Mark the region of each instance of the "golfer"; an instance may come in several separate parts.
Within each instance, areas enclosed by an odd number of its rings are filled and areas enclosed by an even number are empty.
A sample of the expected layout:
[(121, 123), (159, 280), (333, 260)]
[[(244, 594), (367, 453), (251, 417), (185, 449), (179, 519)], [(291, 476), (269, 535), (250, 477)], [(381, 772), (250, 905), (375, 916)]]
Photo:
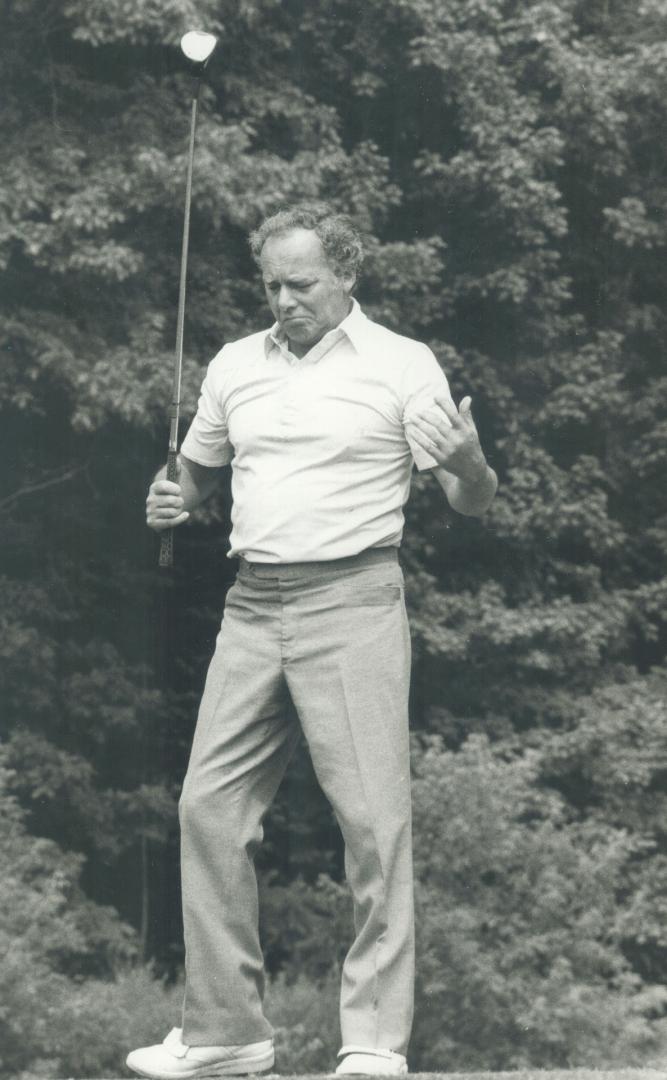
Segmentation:
[(221, 469), (231, 464), (233, 501), (230, 557), (239, 558), (238, 578), (227, 595), (224, 618), (205, 686), (180, 805), (186, 980), (182, 1027), (173, 1029), (162, 1044), (132, 1051), (126, 1063), (142, 1076), (165, 1078), (255, 1073), (274, 1066), (272, 1030), (262, 1011), (264, 973), (258, 934), (257, 889), (253, 858), (262, 837), (262, 823), (302, 730), (320, 784), (334, 810), (345, 841), (345, 869), (353, 897), (356, 934), (343, 966), (340, 1011), (343, 1043), (337, 1073), (404, 1075), (413, 1008), (414, 945), (408, 726), (410, 647), (398, 553), (413, 466), (433, 473), (454, 511), (480, 516), (493, 499), (498, 481), (481, 448), (468, 397), (457, 408), (432, 351), (369, 320), (352, 296), (364, 252), (350, 219), (312, 202), (271, 215), (250, 238), (275, 324), (265, 330), (224, 346), (208, 367), (195, 417), (181, 447), (179, 483), (165, 481), (163, 471), (149, 488), (146, 522), (157, 531), (180, 525), (216, 487)]

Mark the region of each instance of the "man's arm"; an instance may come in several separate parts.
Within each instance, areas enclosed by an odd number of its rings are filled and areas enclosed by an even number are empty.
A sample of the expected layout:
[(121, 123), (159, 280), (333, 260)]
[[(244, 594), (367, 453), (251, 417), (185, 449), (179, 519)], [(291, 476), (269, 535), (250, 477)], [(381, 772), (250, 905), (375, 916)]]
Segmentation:
[(470, 409), (472, 400), (468, 397), (464, 398), (459, 409), (444, 395), (436, 395), (434, 406), (422, 410), (411, 417), (410, 422), (412, 437), (438, 462), (432, 470), (446, 495), (449, 503), (455, 511), (468, 516), (481, 516), (491, 504), (498, 485), (496, 473), (488, 464), (481, 447), (476, 427)]
[(446, 494), (449, 504), (455, 511), (468, 516), (480, 516), (485, 513), (494, 498), (498, 483), (495, 471), (486, 463), (484, 469), (477, 479), (464, 480), (439, 467), (435, 467), (432, 471)]
[(166, 481), (166, 465), (159, 471), (150, 487), (146, 503), (146, 519), (148, 526), (158, 532), (184, 523), (190, 517), (190, 512), (208, 498), (217, 486), (222, 467), (208, 467), (200, 465), (180, 454), (178, 461), (178, 483)]

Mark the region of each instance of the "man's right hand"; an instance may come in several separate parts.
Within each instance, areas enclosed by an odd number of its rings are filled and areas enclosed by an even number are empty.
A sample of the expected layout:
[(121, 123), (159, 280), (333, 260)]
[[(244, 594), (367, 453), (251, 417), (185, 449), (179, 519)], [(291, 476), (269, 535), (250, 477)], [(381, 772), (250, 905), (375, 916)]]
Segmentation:
[(158, 532), (175, 527), (185, 522), (190, 516), (188, 512), (183, 509), (184, 503), (180, 484), (163, 479), (155, 479), (150, 487), (146, 502), (146, 520), (149, 527)]
[(181, 525), (190, 518), (190, 511), (200, 505), (214, 490), (218, 485), (222, 467), (213, 467), (203, 466), (179, 454), (176, 462), (177, 482), (166, 480), (166, 465), (159, 471), (150, 487), (146, 503), (146, 520), (149, 527), (158, 532)]

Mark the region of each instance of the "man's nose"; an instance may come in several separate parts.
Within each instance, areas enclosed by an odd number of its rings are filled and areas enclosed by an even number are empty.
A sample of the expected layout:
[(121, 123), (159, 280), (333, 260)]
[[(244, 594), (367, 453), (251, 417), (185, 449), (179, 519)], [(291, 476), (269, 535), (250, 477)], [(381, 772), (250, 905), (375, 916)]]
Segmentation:
[(286, 312), (292, 310), (295, 305), (295, 299), (290, 290), (287, 286), (283, 285), (280, 289), (278, 296), (278, 307), (281, 312)]

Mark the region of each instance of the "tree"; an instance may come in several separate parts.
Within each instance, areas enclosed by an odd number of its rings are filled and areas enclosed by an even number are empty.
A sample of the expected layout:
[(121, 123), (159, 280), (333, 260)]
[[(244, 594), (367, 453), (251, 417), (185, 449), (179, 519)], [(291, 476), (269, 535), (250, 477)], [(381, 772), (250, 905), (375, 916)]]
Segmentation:
[[(8, 1075), (14, 1075), (35, 1059), (56, 1059), (60, 1040), (59, 1023), (62, 1018), (63, 998), (71, 995), (73, 976), (84, 974), (108, 975), (133, 958), (137, 948), (131, 929), (119, 921), (114, 910), (93, 905), (78, 886), (82, 858), (61, 851), (53, 842), (29, 835), (16, 799), (6, 793), (11, 774), (3, 764), (0, 774), (0, 802), (4, 825), (0, 840), (0, 877), (2, 896), (0, 907), (0, 939), (2, 954), (0, 1029), (2, 1036), (1, 1062)], [(34, 1020), (28, 1039), (24, 1020), (29, 1016)]]
[(441, 738), (430, 736), (416, 759), (415, 817), (420, 939), (419, 988), (415, 1042), (420, 1052), (419, 1069), (430, 1070), (446, 1059), (453, 1068), (524, 1068), (539, 1060), (541, 1067), (602, 1065), (640, 1059), (659, 1046), (649, 1019), (665, 1005), (665, 988), (643, 983), (628, 963), (617, 918), (618, 894), (638, 842), (626, 831), (601, 821), (574, 821), (563, 799), (539, 790), (539, 756), (536, 752), (514, 756), (493, 749), (482, 736), (472, 736), (457, 753), (445, 750)]

